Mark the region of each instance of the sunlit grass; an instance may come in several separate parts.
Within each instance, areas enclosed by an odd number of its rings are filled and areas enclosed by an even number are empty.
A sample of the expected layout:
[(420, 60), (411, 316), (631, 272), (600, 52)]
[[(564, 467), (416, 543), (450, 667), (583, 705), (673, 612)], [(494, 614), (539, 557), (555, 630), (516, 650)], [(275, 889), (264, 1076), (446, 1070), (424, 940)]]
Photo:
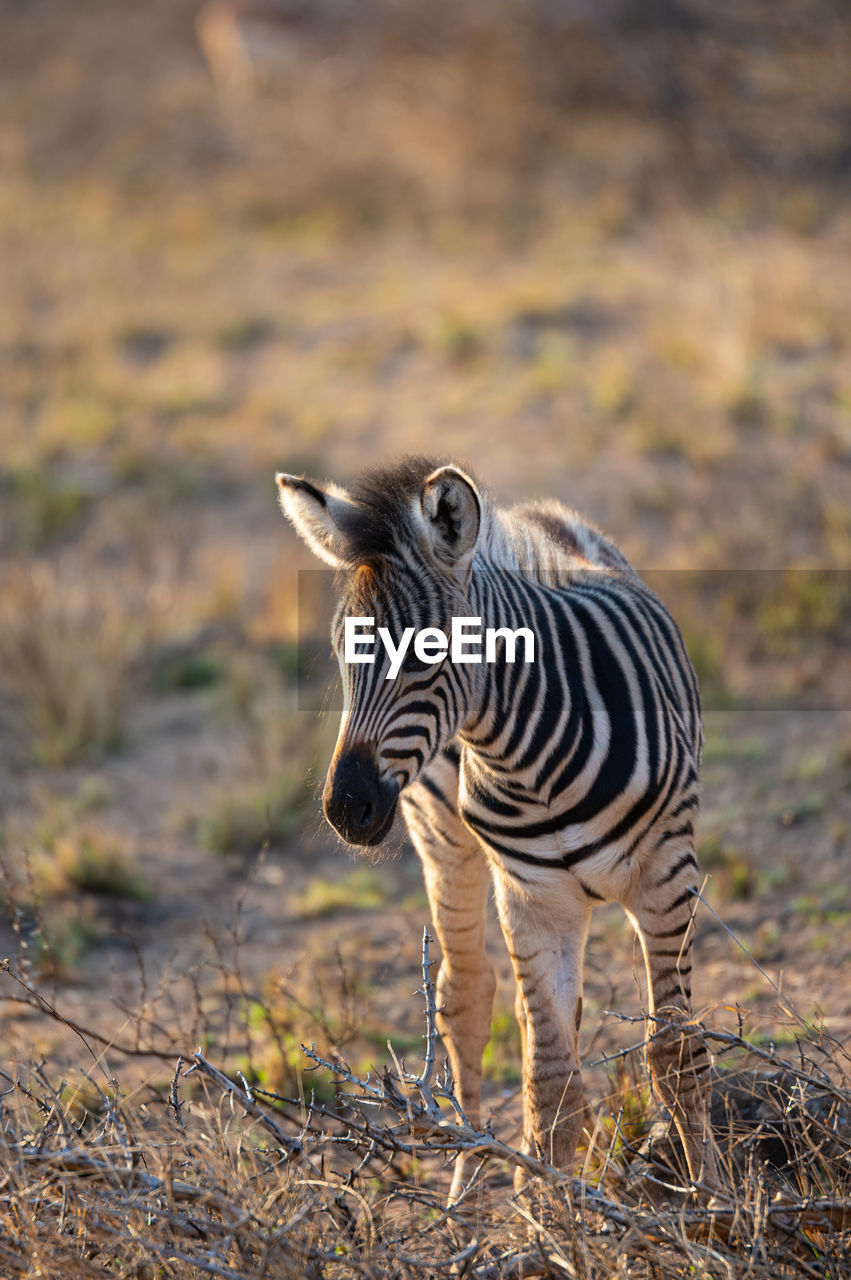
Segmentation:
[(392, 885), (388, 883), (387, 873), (378, 868), (360, 867), (331, 878), (325, 876), (312, 879), (303, 892), (298, 895), (293, 904), (295, 913), (302, 918), (313, 919), (334, 915), (340, 912), (356, 912), (378, 910), (389, 905), (393, 897)]
[(45, 763), (61, 764), (114, 750), (121, 742), (130, 687), (131, 664), (147, 638), (148, 620), (143, 613), (131, 613), (129, 601), (123, 601), (120, 594), (107, 597), (90, 581), (65, 577), (42, 565), (35, 573), (19, 575), (0, 596), (0, 648), (3, 682), (20, 707), (32, 736), (34, 754)]

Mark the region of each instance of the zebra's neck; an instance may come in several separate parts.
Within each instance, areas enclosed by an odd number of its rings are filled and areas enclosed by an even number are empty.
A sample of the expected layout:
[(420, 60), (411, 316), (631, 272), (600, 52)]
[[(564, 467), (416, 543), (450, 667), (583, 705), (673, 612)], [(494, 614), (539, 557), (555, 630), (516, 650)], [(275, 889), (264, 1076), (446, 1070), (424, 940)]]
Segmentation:
[(483, 571), (504, 571), (515, 574), (520, 573), (530, 580), (536, 578), (550, 587), (567, 586), (578, 568), (575, 556), (568, 554), (564, 547), (547, 534), (543, 527), (523, 515), (520, 509), (507, 510), (491, 507), (486, 514), (475, 567)]
[[(471, 578), (468, 597), (469, 616), (481, 617), (483, 628), (504, 628), (512, 632), (530, 630), (534, 638), (534, 660), (526, 663), (526, 643), (517, 641), (513, 663), (506, 662), (501, 648), (497, 662), (461, 667), (466, 714), (461, 724), (461, 737), (476, 754), (498, 771), (514, 772), (509, 761), (516, 755), (516, 735), (511, 726), (517, 727), (518, 699), (538, 697), (543, 677), (542, 663), (547, 661), (547, 649), (552, 647), (552, 629), (555, 621), (547, 601), (548, 590), (529, 573), (501, 565), (481, 564)], [(559, 692), (565, 713), (569, 714), (570, 696), (566, 680)]]
[(509, 513), (492, 507), (487, 512), (483, 523), (476, 563), (484, 570), (499, 570), (516, 571), (524, 568), (528, 569), (538, 563), (542, 548), (537, 546), (530, 530), (510, 519)]

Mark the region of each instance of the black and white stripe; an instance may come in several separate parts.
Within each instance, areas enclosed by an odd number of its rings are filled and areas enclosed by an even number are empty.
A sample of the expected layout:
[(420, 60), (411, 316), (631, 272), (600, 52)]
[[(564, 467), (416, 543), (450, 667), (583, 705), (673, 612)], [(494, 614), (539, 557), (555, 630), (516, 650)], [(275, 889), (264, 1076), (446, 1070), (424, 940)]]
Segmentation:
[(577, 1038), (582, 1005), (582, 960), (591, 909), (601, 901), (621, 901), (641, 940), (648, 974), (648, 1052), (654, 1084), (680, 1131), (692, 1179), (717, 1184), (702, 1078), (708, 1059), (700, 1039), (676, 1032), (690, 1023), (694, 891), (699, 881), (693, 841), (702, 735), (698, 687), (681, 635), (667, 610), (614, 546), (583, 519), (553, 501), (501, 510), (460, 469), (414, 458), (394, 470), (371, 473), (350, 490), (320, 489), (297, 477), (279, 477), (284, 509), (319, 556), (340, 569), (341, 600), (332, 635), (339, 653), (345, 616), (368, 616), (398, 639), (405, 627), (450, 629), (452, 616), (478, 617), (486, 627), (531, 628), (536, 638), (535, 662), (429, 665), (409, 661), (396, 680), (387, 680), (387, 658), (370, 665), (340, 664), (345, 698), (339, 739), (326, 788), (338, 828), (345, 831), (349, 793), (364, 831), (384, 832), (366, 784), (366, 752), (385, 806), (398, 794), (422, 864), (443, 955), (440, 982), (443, 1028), (466, 1110), (478, 1114), (482, 1053), (488, 1037), (493, 975), (483, 945), (488, 866), (518, 985), (518, 1013), (524, 1040), (525, 1142), (561, 1164), (569, 1163), (578, 1141), (582, 1110)]

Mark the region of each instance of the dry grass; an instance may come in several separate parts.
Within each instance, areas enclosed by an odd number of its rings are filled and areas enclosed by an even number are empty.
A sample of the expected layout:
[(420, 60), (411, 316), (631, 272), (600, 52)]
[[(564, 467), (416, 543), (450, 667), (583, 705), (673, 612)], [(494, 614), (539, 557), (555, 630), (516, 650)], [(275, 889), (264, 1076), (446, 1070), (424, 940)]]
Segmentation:
[(278, 847), (303, 831), (314, 816), (318, 775), (317, 763), (331, 750), (329, 724), (319, 725), (314, 717), (299, 713), (290, 671), (282, 670), (275, 655), (249, 651), (247, 647), (231, 656), (225, 676), (212, 697), (211, 716), (224, 729), (236, 733), (241, 740), (245, 762), (244, 776), (240, 779), (234, 759), (226, 786), (190, 820), (195, 836), (203, 847), (223, 856), (253, 857), (261, 847)]
[[(851, 1104), (846, 1053), (826, 1032), (804, 1024), (787, 1008), (792, 1050), (785, 1053), (737, 1031), (702, 1029), (716, 1057), (714, 1120), (730, 1198), (711, 1205), (684, 1186), (676, 1151), (662, 1139), (646, 1145), (653, 1105), (637, 1053), (619, 1054), (598, 1119), (589, 1129), (580, 1176), (565, 1175), (504, 1143), (491, 1128), (472, 1129), (454, 1095), (452, 1080), (439, 1065), (427, 940), (423, 960), (426, 1037), (420, 1069), (410, 1069), (391, 1048), (388, 1067), (366, 1075), (308, 1049), (307, 1056), (339, 1082), (335, 1104), (280, 1094), (223, 1071), (204, 1052), (150, 1050), (170, 1063), (171, 1083), (124, 1093), (111, 1063), (127, 1049), (104, 1043), (95, 1030), (76, 1028), (90, 1061), (74, 1089), (54, 1078), (47, 1064), (6, 1069), (2, 1116), (4, 1176), (0, 1200), (4, 1272), (10, 1279), (41, 1273), (66, 1277), (217, 1276), (240, 1280), (280, 1277), (416, 1277), (459, 1273), (482, 1280), (561, 1276), (600, 1280), (614, 1276), (676, 1278), (691, 1276), (819, 1277), (840, 1280), (851, 1261)], [(61, 1022), (63, 1016), (5, 963), (4, 993)], [(474, 1153), (469, 1182), (457, 1205), (446, 1207), (446, 1169), (458, 1152)], [(519, 1168), (527, 1175), (525, 1189), (510, 1195), (503, 1174)]]
[(45, 763), (57, 765), (114, 749), (121, 741), (132, 664), (147, 639), (147, 618), (138, 603), (107, 592), (103, 583), (75, 576), (66, 579), (61, 568), (41, 563), (6, 580), (0, 593), (0, 652), (4, 685), (14, 693), (26, 717), (37, 756)]
[(139, 868), (137, 854), (124, 833), (90, 816), (78, 817), (67, 806), (51, 803), (34, 829), (20, 830), (12, 819), (0, 834), (0, 898), (26, 965), (46, 980), (72, 982), (85, 953), (108, 934), (114, 900), (148, 901), (153, 888)]

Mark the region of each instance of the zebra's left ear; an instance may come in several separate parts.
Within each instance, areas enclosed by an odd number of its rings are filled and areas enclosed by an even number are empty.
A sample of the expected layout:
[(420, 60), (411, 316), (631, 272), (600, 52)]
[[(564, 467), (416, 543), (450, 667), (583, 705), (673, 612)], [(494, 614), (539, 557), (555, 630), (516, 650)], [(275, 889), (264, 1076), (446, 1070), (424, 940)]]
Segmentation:
[(455, 466), (445, 466), (435, 471), (426, 479), (421, 497), (421, 505), (431, 552), (436, 561), (447, 568), (465, 570), (471, 565), (481, 524), (481, 502), (474, 482)]
[(306, 478), (278, 472), (276, 476), (280, 504), (283, 512), (291, 521), (299, 535), (321, 560), (335, 568), (343, 566), (346, 561), (346, 541), (342, 526), (353, 508), (345, 491), (337, 486), (320, 487)]

